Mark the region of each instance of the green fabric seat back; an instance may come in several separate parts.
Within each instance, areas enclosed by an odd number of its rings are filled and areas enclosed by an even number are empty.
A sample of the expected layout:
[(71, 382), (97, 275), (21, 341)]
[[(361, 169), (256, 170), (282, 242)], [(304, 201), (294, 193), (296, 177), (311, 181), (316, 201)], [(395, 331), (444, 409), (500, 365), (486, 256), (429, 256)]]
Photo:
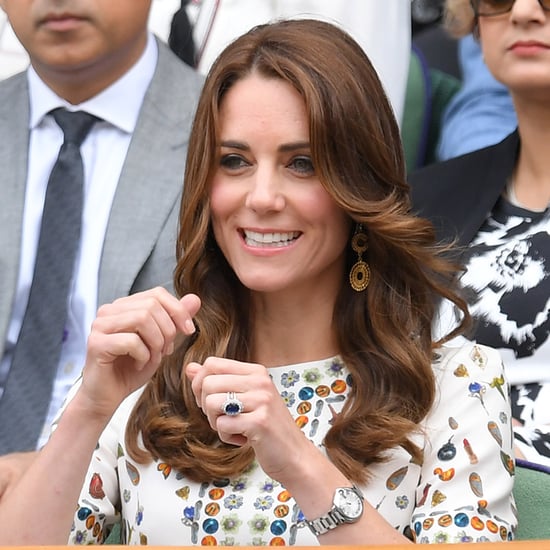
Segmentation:
[(407, 169), (408, 173), (436, 161), (436, 149), (440, 131), (442, 115), (447, 104), (460, 87), (460, 81), (453, 76), (428, 66), (421, 52), (413, 46), (411, 52), (401, 133)]
[(542, 539), (550, 539), (550, 468), (523, 460), (517, 459), (516, 464), (514, 490), (514, 495), (518, 512), (518, 529), (515, 538), (519, 540)]

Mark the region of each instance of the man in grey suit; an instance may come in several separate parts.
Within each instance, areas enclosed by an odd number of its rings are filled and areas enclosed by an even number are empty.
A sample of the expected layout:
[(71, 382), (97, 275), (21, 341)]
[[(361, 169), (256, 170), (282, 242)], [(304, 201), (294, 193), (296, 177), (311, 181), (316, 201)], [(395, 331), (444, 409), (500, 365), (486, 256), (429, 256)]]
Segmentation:
[[(9, 375), (11, 359), (29, 294), (47, 177), (63, 138), (50, 113), (52, 109), (84, 110), (100, 118), (81, 147), (84, 166), (85, 195), (80, 246), (69, 302), (68, 337), (64, 343), (50, 407), (40, 445), (46, 435), (48, 422), (56, 411), (68, 386), (78, 374), (83, 361), (88, 330), (98, 305), (160, 284), (170, 289), (175, 258), (175, 241), (188, 135), (202, 79), (148, 32), (147, 23), (152, 0), (0, 0), (1, 6), (32, 61), (29, 70), (0, 82), (0, 197), (0, 281), (0, 400)], [(33, 453), (3, 456), (0, 460), (0, 492), (25, 462)], [(30, 449), (0, 448), (0, 454)]]

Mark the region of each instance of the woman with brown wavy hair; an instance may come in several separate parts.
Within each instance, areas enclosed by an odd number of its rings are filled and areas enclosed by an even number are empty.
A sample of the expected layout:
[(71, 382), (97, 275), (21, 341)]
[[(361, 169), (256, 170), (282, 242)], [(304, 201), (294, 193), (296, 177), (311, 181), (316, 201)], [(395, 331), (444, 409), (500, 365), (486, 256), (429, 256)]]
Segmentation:
[[(211, 69), (201, 95), (190, 140), (177, 246), (176, 298), (159, 288), (103, 306), (92, 328), (84, 373), (45, 448), (18, 486), (1, 501), (0, 521), (23, 529), (25, 543), (61, 543), (70, 530), (71, 543), (102, 543), (120, 513), (124, 543), (254, 545), (366, 544), (511, 539), (515, 525), (511, 493), (513, 472), (507, 389), (497, 352), (474, 344), (454, 349), (432, 341), (431, 321), (441, 297), (464, 306), (453, 290), (454, 267), (439, 256), (430, 224), (411, 214), (398, 128), (377, 75), (363, 51), (348, 35), (329, 23), (299, 19), (257, 27), (228, 46)], [(34, 497), (49, 506), (44, 525), (21, 525), (18, 514)], [(18, 539), (0, 536), (1, 544)]]

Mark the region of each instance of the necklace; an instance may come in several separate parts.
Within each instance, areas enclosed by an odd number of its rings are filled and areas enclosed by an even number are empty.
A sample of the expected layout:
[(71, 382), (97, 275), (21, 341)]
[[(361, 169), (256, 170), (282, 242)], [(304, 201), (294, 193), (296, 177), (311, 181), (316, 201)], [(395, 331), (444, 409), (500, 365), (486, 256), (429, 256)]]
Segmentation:
[(505, 192), (505, 196), (508, 201), (513, 205), (518, 207), (522, 207), (522, 206), (519, 202), (515, 193), (514, 184), (513, 178), (510, 178), (507, 183), (506, 185)]
[(514, 206), (534, 212), (544, 212), (547, 208), (538, 208), (528, 207), (521, 203), (518, 199), (515, 192), (514, 179), (510, 178), (507, 183), (504, 191), (504, 195), (508, 202)]

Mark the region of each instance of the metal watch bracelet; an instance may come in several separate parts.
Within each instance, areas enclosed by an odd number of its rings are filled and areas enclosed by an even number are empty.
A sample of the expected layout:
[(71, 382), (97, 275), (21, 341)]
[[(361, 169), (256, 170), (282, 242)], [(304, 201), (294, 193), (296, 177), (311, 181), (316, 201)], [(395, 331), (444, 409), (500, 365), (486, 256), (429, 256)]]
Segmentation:
[(337, 510), (330, 510), (326, 515), (316, 519), (306, 521), (309, 527), (315, 536), (318, 536), (324, 534), (330, 530), (346, 522), (346, 518)]

